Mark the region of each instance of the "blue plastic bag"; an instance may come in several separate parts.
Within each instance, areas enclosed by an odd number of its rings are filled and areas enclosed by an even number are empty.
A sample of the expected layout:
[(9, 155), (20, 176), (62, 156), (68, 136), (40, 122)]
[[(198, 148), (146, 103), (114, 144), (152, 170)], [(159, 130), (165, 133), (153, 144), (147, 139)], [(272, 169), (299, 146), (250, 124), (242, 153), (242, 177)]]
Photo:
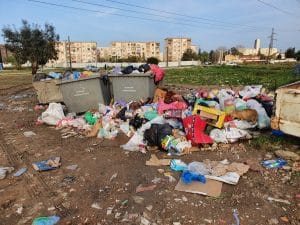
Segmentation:
[(204, 175), (193, 173), (189, 171), (184, 171), (181, 176), (182, 181), (186, 184), (190, 184), (193, 181), (198, 181), (202, 183), (206, 183), (206, 179)]
[(61, 217), (55, 216), (51, 216), (47, 217), (39, 217), (34, 219), (32, 223), (32, 225), (54, 225), (59, 222), (60, 218)]

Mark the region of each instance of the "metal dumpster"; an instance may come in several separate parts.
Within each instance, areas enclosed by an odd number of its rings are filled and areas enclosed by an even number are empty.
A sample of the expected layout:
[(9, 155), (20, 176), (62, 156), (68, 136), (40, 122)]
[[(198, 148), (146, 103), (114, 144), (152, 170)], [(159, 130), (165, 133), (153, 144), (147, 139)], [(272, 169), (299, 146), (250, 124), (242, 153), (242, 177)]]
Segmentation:
[(112, 96), (113, 97), (115, 101), (120, 100), (124, 100), (128, 102), (131, 101), (136, 101), (141, 99), (145, 99), (149, 97), (153, 98), (155, 89), (154, 78), (151, 73), (144, 73), (146, 74), (140, 73), (141, 74), (130, 73), (132, 74), (117, 75), (113, 74), (109, 74), (109, 79), (111, 84)]
[(287, 134), (293, 135), (299, 137), (300, 137), (300, 81), (281, 87), (276, 90), (276, 96), (275, 115), (271, 119), (271, 125), (272, 129), (279, 130)]
[(109, 85), (110, 85), (108, 81), (102, 77), (98, 76), (90, 76), (92, 77), (78, 79), (80, 80), (63, 81), (59, 84), (63, 97), (63, 101), (68, 108), (69, 112), (74, 112), (78, 113), (80, 112), (84, 112), (91, 109), (98, 109), (98, 104), (101, 103), (106, 105), (110, 103), (110, 89)]
[(41, 103), (44, 104), (54, 102), (63, 102), (63, 97), (60, 89), (59, 86), (56, 85), (62, 81), (53, 79), (51, 80), (39, 81), (33, 82), (33, 86), (36, 91), (38, 100), (40, 104)]

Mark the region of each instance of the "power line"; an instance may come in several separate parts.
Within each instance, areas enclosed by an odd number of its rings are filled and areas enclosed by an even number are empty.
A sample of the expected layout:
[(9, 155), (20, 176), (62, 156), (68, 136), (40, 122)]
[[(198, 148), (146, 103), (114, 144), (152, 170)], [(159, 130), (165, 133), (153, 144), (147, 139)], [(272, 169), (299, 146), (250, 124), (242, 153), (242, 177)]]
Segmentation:
[(238, 24), (234, 23), (226, 22), (220, 20), (204, 18), (205, 17), (199, 17), (191, 16), (186, 14), (182, 14), (170, 11), (163, 10), (159, 9), (151, 8), (143, 6), (133, 4), (129, 3), (126, 3), (114, 0), (105, 0), (103, 1), (111, 2), (119, 4), (133, 7), (138, 8), (145, 9), (157, 12), (160, 12), (172, 15), (174, 15), (178, 16), (191, 18), (199, 20), (204, 20), (213, 22), (217, 22), (223, 24), (228, 24), (238, 26), (242, 26), (251, 28), (255, 28), (255, 27), (243, 24)]
[[(167, 16), (156, 14), (144, 12), (128, 9), (127, 9), (116, 7), (106, 5), (95, 3), (79, 0), (72, 0), (70, 1), (82, 3), (89, 5), (104, 7), (113, 9), (122, 10), (126, 10), (127, 12), (131, 12), (143, 14), (145, 15), (156, 16), (169, 19), (176, 19), (176, 18), (168, 16)], [(199, 23), (209, 25), (224, 27), (224, 26), (228, 27), (232, 27), (232, 25), (225, 25), (202, 22), (188, 19), (180, 19), (188, 22)]]
[(288, 15), (295, 16), (293, 14), (287, 11), (281, 9), (277, 7), (272, 4), (265, 2), (261, 0), (256, 0), (261, 3), (277, 10)]
[[(140, 17), (128, 15), (116, 13), (110, 13), (108, 14), (113, 15), (123, 17), (136, 19), (150, 21), (159, 22), (170, 23), (178, 25), (181, 25), (193, 27), (204, 28), (202, 27), (201, 27), (185, 23), (181, 23), (172, 21), (168, 21), (164, 20), (153, 19), (142, 17)], [(89, 9), (78, 7), (71, 6), (59, 4), (47, 2), (36, 0), (29, 0), (27, 1), (48, 5), (65, 8), (77, 10), (84, 11), (92, 12), (97, 13), (107, 14), (108, 13), (103, 11), (97, 10)], [(231, 30), (229, 29), (221, 28), (224, 30)], [(221, 29), (220, 27), (219, 29)]]

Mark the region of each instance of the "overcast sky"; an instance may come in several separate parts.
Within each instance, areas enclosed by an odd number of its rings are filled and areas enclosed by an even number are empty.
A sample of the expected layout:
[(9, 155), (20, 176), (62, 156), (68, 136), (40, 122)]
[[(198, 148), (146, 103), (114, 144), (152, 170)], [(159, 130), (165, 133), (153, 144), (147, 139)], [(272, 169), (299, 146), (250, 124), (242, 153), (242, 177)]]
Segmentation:
[[(141, 1), (135, 0), (78, 0), (40, 0), (36, 2), (25, 0), (0, 0), (0, 27), (13, 24), (18, 28), (21, 23), (21, 19), (25, 19), (32, 23), (44, 24), (46, 22), (55, 26), (61, 40), (66, 40), (69, 34), (72, 41), (96, 41), (99, 46), (109, 46), (111, 41), (157, 41), (163, 45), (165, 37), (192, 37), (192, 42), (204, 50), (216, 49), (221, 46), (230, 47), (240, 45), (247, 47), (253, 47), (255, 38), (260, 38), (262, 47), (268, 47), (269, 38), (273, 26), (275, 29), (277, 41), (274, 42), (274, 47), (283, 50), (291, 46), (300, 49), (300, 0), (198, 0), (145, 0)], [(44, 3), (58, 4), (62, 6), (48, 5)], [(0, 43), (4, 43), (1, 36)]]

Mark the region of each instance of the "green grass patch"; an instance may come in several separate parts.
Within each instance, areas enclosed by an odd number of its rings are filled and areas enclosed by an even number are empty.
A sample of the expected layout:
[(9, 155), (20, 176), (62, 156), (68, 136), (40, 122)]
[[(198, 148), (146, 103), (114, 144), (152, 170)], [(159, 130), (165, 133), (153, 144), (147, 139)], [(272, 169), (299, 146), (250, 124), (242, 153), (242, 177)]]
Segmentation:
[(235, 67), (231, 66), (215, 66), (201, 67), (197, 66), (189, 68), (177, 68), (167, 69), (166, 72), (165, 82), (169, 84), (180, 84), (203, 85), (231, 85), (235, 86), (246, 85), (260, 84), (270, 90), (274, 90), (282, 85), (300, 80), (300, 77), (293, 76), (293, 71), (294, 65), (289, 64), (287, 65), (243, 65)]

